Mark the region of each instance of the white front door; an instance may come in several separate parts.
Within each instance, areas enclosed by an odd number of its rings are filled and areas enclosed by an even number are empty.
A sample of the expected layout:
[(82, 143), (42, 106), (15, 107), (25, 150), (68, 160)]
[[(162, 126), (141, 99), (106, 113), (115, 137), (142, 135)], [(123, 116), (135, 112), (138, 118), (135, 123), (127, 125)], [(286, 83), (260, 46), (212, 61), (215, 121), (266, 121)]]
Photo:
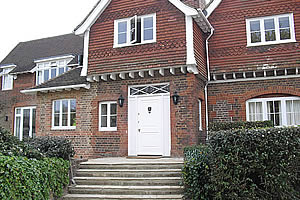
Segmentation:
[(153, 155), (170, 156), (171, 148), (170, 114), (170, 101), (169, 84), (157, 84), (155, 85), (137, 86), (133, 86), (129, 87), (129, 92), (128, 119), (128, 156), (149, 155)]
[(138, 137), (137, 150), (137, 155), (163, 155), (163, 148), (162, 125), (162, 121), (163, 113), (161, 108), (162, 106), (162, 100), (161, 96), (151, 96), (147, 97), (139, 97), (138, 100), (138, 128), (137, 139)]

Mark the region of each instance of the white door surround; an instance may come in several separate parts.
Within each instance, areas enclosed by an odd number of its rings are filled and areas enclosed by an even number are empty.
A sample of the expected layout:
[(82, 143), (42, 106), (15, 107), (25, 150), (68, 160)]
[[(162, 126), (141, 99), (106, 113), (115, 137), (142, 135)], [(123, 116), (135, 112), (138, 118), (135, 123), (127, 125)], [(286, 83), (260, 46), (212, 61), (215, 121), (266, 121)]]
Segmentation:
[(170, 116), (170, 88), (168, 83), (161, 83), (161, 84), (129, 86), (128, 103), (128, 156), (151, 155), (170, 156), (171, 146)]

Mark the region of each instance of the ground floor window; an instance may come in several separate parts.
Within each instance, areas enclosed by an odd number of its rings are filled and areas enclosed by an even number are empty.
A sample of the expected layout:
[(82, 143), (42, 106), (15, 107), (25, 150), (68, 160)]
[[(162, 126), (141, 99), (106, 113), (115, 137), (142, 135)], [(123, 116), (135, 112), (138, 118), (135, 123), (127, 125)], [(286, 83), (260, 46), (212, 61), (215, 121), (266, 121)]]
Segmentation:
[(258, 121), (271, 120), (275, 126), (287, 126), (300, 125), (300, 97), (276, 97), (274, 98), (260, 98), (248, 100), (246, 104), (247, 121)]
[(62, 100), (57, 100), (53, 101), (52, 123), (52, 129), (75, 129), (76, 127), (76, 100), (74, 99), (64, 99)]
[(99, 130), (102, 131), (116, 131), (117, 129), (117, 103), (115, 102), (103, 102), (99, 103)]
[(36, 108), (34, 107), (21, 107), (15, 109), (15, 127), (14, 131), (15, 136), (21, 140), (22, 140), (25, 138), (34, 137), (36, 132)]

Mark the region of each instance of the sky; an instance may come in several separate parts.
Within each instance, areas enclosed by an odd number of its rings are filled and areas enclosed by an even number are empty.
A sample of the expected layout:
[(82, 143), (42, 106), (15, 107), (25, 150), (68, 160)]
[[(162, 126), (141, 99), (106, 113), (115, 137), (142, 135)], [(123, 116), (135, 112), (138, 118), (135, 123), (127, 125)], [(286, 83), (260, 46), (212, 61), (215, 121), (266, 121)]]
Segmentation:
[(76, 27), (86, 16), (98, 1), (99, 0), (0, 0), (0, 60), (1, 62), (18, 43), (48, 37), (71, 33)]

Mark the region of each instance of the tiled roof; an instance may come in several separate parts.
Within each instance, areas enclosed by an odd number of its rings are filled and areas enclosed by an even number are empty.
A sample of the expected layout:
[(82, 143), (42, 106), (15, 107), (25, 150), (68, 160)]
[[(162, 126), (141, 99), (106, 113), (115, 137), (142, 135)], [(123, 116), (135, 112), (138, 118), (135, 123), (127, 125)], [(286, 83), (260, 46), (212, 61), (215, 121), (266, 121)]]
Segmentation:
[(64, 35), (25, 42), (19, 43), (7, 56), (0, 64), (1, 65), (10, 64), (12, 63), (18, 66), (10, 73), (22, 73), (27, 72), (34, 68), (35, 66), (34, 60), (42, 58), (58, 56), (65, 55), (81, 55), (83, 52), (83, 38), (77, 35), (71, 34)]

